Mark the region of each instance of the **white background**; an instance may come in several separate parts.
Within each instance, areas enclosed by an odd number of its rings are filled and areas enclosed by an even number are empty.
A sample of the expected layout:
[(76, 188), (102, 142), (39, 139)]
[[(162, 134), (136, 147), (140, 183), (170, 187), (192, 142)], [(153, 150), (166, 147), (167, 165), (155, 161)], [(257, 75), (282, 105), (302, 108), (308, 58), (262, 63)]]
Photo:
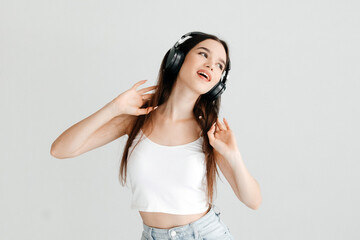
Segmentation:
[(143, 87), (154, 85), (162, 58), (168, 49), (184, 34), (191, 31), (201, 31), (217, 35), (229, 44), (232, 67), (226, 90), (222, 96), (221, 117), (225, 116), (236, 135), (239, 148), (249, 171), (260, 184), (263, 200), (259, 209), (253, 211), (238, 200), (224, 177), (218, 183), (217, 205), (221, 211), (221, 216), (236, 239), (298, 240), (305, 239), (359, 239), (359, 142), (360, 18), (360, 5), (358, 1), (309, 1), (169, 1), (98, 1), (0, 0), (0, 107), (1, 111), (0, 138), (1, 153), (0, 164), (0, 239), (9, 240), (39, 239), (96, 240), (141, 239), (142, 221), (137, 211), (130, 210), (131, 190), (121, 186), (118, 177), (121, 155), (127, 136), (72, 159), (56, 159), (50, 155), (51, 143), (67, 128), (95, 112), (139, 80), (149, 79)]

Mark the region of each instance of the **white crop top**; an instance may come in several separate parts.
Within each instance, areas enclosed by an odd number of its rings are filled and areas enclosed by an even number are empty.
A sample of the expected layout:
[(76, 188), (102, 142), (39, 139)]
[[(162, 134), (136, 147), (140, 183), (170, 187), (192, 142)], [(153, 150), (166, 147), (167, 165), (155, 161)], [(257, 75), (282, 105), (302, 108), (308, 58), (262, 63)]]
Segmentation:
[[(131, 209), (148, 212), (161, 212), (173, 214), (195, 214), (203, 212), (207, 210), (209, 206), (206, 194), (205, 155), (202, 150), (203, 136), (190, 143), (174, 146), (167, 146), (158, 144), (148, 139), (140, 128), (140, 130), (129, 149), (128, 158), (128, 172), (127, 176), (129, 177), (132, 191)], [(131, 151), (136, 144), (136, 146), (133, 152)], [(142, 140), (137, 144), (140, 138)]]

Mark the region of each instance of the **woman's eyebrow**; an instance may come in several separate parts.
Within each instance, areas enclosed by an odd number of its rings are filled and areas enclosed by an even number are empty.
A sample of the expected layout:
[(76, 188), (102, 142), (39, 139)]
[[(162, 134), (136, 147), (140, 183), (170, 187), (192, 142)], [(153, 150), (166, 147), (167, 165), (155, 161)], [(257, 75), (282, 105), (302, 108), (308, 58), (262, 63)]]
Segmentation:
[[(211, 52), (208, 48), (204, 47), (199, 47), (196, 49), (203, 49), (208, 52), (211, 53)], [(224, 65), (225, 67), (226, 64), (224, 60), (220, 58), (219, 59)]]

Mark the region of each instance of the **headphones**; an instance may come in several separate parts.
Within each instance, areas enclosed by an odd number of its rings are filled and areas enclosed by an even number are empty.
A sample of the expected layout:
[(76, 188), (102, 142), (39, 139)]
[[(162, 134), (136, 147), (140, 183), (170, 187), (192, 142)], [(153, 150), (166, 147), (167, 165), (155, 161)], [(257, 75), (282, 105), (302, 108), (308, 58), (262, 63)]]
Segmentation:
[[(167, 57), (164, 70), (169, 73), (172, 74), (177, 74), (179, 71), (183, 63), (185, 58), (185, 54), (179, 49), (179, 45), (180, 45), (188, 39), (194, 37), (192, 36), (201, 35), (208, 35), (202, 32), (189, 32), (181, 37), (170, 50), (168, 57)], [(225, 90), (226, 88), (226, 82), (229, 77), (230, 63), (230, 58), (227, 66), (225, 70), (224, 70), (220, 80), (215, 86), (206, 93), (202, 94), (207, 98), (212, 101), (216, 100)]]

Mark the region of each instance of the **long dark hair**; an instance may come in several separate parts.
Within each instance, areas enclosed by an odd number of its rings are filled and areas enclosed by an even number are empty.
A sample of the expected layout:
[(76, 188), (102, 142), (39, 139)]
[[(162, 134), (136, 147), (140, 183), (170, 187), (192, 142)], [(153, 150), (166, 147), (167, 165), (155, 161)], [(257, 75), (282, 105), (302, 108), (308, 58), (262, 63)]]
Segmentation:
[[(216, 100), (210, 101), (202, 95), (200, 95), (195, 104), (193, 110), (194, 117), (202, 130), (202, 135), (204, 138), (202, 149), (205, 155), (208, 203), (213, 203), (214, 185), (217, 194), (216, 181), (216, 175), (220, 178), (216, 165), (216, 160), (213, 148), (210, 144), (207, 134), (213, 123), (217, 120), (222, 97), (218, 97)], [(160, 67), (157, 83), (157, 87), (151, 99), (143, 104), (142, 109), (151, 106), (158, 106), (164, 103), (168, 100), (177, 77), (177, 74), (169, 74), (164, 70), (166, 59), (169, 54), (170, 50), (165, 54)], [(126, 185), (127, 171), (127, 162), (129, 149), (138, 133), (145, 123), (150, 123), (153, 127), (152, 116), (152, 112), (146, 114), (137, 116), (135, 120), (126, 143), (121, 161), (119, 175), (122, 186)], [(196, 35), (188, 39), (179, 46), (186, 56), (189, 51), (197, 44), (207, 39), (212, 39), (219, 42), (223, 45), (227, 56), (225, 70), (229, 62), (229, 53), (227, 43), (215, 36), (210, 34), (206, 34), (202, 35)]]

